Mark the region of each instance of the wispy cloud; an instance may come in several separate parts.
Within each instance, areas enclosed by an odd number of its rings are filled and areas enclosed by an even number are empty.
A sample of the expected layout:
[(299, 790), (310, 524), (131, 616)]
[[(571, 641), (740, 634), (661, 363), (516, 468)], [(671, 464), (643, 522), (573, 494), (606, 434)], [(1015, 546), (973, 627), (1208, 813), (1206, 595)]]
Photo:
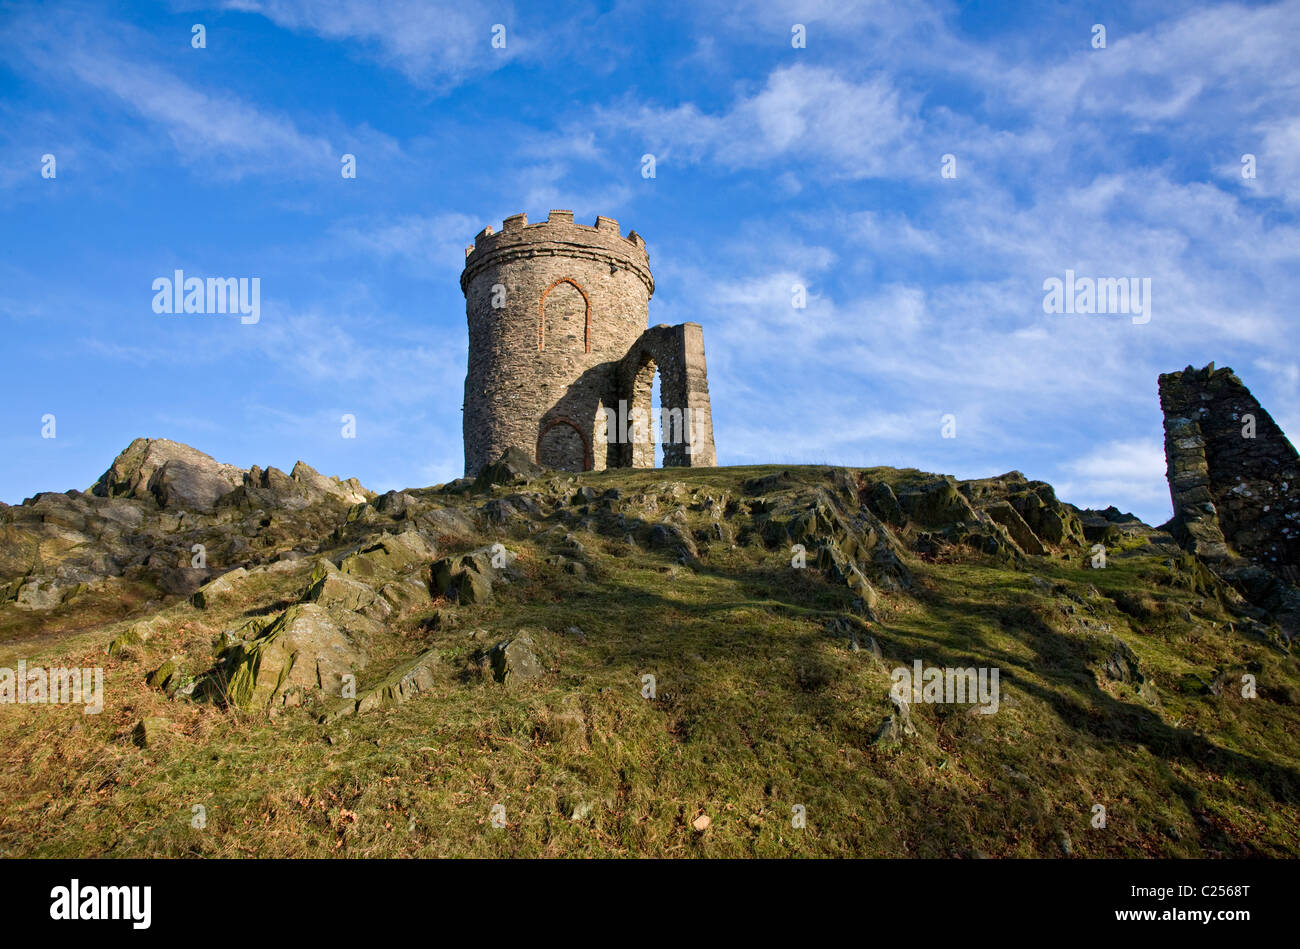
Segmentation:
[(1151, 439), (1107, 442), (1061, 465), (1067, 477), (1056, 485), (1058, 496), (1082, 507), (1102, 508), (1114, 503), (1116, 499), (1124, 499), (1131, 504), (1138, 502), (1154, 507), (1169, 497), (1165, 478), (1165, 460), (1162, 442)]
[[(531, 45), (527, 33), (515, 33), (515, 16), (510, 4), (492, 4), (469, 0), (442, 3), (435, 0), (360, 0), (350, 3), (316, 3), (309, 0), (227, 0), (226, 9), (260, 14), (285, 29), (311, 32), (326, 39), (350, 43), (385, 66), (396, 70), (412, 83), (444, 91), (472, 77), (491, 73), (521, 56)], [(493, 47), (494, 26), (505, 26), (504, 46)]]
[(333, 234), (346, 246), (384, 259), (397, 258), (409, 264), (415, 273), (446, 281), (448, 274), (457, 275), (464, 266), (464, 248), (472, 243), (472, 237), (483, 226), (467, 215), (453, 212), (428, 215), (387, 216), (340, 224), (333, 229)]
[(659, 161), (713, 162), (728, 168), (750, 168), (785, 158), (796, 158), (840, 177), (854, 179), (899, 173), (915, 159), (915, 102), (907, 102), (885, 74), (876, 74), (854, 82), (825, 67), (797, 64), (773, 69), (761, 91), (740, 98), (724, 111), (710, 113), (689, 102), (669, 109), (646, 104), (599, 109), (596, 120), (606, 131), (636, 136)]
[(287, 115), (252, 104), (229, 93), (201, 88), (159, 63), (155, 54), (156, 39), (123, 24), (66, 11), (46, 16), (17, 16), (11, 23), (7, 41), (0, 44), (0, 56), (13, 67), (35, 69), (45, 82), (64, 88), (75, 95), (90, 90), (106, 101), (156, 128), (187, 162), (203, 165), (221, 176), (234, 177), (256, 170), (278, 174), (310, 168), (337, 175), (338, 154), (326, 137), (304, 131)]

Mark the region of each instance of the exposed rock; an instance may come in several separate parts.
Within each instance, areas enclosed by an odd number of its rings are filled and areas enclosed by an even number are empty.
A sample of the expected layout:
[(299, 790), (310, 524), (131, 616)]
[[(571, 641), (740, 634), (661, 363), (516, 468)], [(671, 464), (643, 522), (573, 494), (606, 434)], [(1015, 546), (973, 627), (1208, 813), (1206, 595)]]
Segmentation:
[(383, 681), (359, 694), (355, 700), (339, 700), (333, 703), (333, 707), (321, 717), (320, 721), (327, 722), (348, 714), (360, 714), (377, 709), (393, 707), (402, 704), (423, 693), (431, 691), (436, 685), (435, 669), (439, 661), (439, 652), (435, 649), (429, 649), (392, 672)]
[(487, 490), (493, 485), (508, 485), (523, 484), (543, 476), (547, 470), (533, 461), (519, 448), (510, 446), (497, 461), (483, 466), (473, 484), (474, 490), (479, 491)]
[(1153, 704), (1159, 704), (1159, 695), (1155, 684), (1141, 671), (1138, 658), (1129, 646), (1117, 637), (1112, 637), (1110, 653), (1101, 664), (1101, 671), (1108, 679), (1130, 685), (1144, 701)]
[(240, 567), (223, 574), (202, 586), (191, 598), (192, 604), (201, 609), (210, 609), (224, 602), (228, 602), (238, 596), (243, 581), (249, 574), (245, 568)]
[(588, 573), (586, 565), (580, 561), (562, 555), (558, 555), (547, 559), (547, 563), (553, 566), (558, 567), (566, 573), (581, 579), (587, 579)]
[(689, 533), (676, 524), (666, 521), (652, 527), (650, 544), (653, 548), (669, 550), (680, 563), (691, 564), (698, 560), (698, 548)]
[(314, 579), (304, 597), (304, 601), (313, 602), (327, 609), (340, 609), (353, 612), (361, 612), (373, 604), (376, 598), (376, 593), (371, 587), (338, 571), (331, 570)]
[(17, 608), (29, 611), (45, 611), (53, 609), (60, 605), (69, 592), (70, 586), (48, 578), (38, 578), (24, 582), (18, 587), (15, 602)]
[(910, 704), (891, 693), (890, 702), (893, 708), (893, 712), (882, 720), (870, 744), (895, 743), (916, 734), (916, 729), (912, 722), (910, 714)]
[(490, 523), (498, 525), (508, 523), (512, 518), (520, 517), (520, 511), (510, 499), (504, 498), (495, 498), (485, 503), (480, 510), (483, 517)]
[(1085, 540), (1089, 544), (1095, 544), (1099, 543), (1105, 546), (1112, 546), (1119, 543), (1122, 538), (1122, 533), (1115, 522), (1101, 513), (1090, 511), (1083, 511), (1080, 516), (1080, 520)]
[(1046, 543), (1058, 546), (1067, 543), (1079, 543), (1083, 540), (1082, 527), (1076, 511), (1058, 500), (1051, 485), (1041, 482), (1029, 482), (1024, 489), (1010, 493), (1007, 498), (1036, 536)]
[(245, 472), (235, 466), (224, 464), (189, 446), (165, 439), (136, 438), (117, 458), (91, 489), (92, 494), (103, 497), (129, 497), (141, 500), (154, 499), (160, 506), (210, 509), (219, 498), (242, 483)]
[(154, 633), (155, 626), (159, 621), (159, 617), (134, 623), (112, 640), (107, 649), (108, 655), (112, 656), (120, 654), (125, 649), (132, 646), (144, 645)]
[(881, 520), (890, 525), (899, 526), (904, 524), (906, 517), (898, 500), (889, 484), (885, 482), (877, 482), (867, 495), (867, 502), (871, 509)]
[(543, 675), (544, 671), (535, 651), (535, 644), (530, 634), (525, 631), (510, 638), (500, 641), (490, 649), (487, 657), (496, 681), (508, 684), (533, 680)]
[(324, 608), (309, 603), (292, 606), (272, 622), (256, 638), (235, 644), (224, 657), (227, 701), (236, 706), (266, 709), (279, 705), (298, 704), (317, 693), (336, 696), (340, 694), (344, 675), (354, 675), (366, 665), (366, 656), (344, 632)]
[(146, 684), (153, 688), (166, 690), (171, 682), (180, 673), (180, 666), (175, 657), (167, 660), (159, 667), (148, 674), (146, 678)]
[(453, 557), (441, 558), (430, 567), (430, 581), (432, 590), (438, 594), (458, 599), (462, 603), (484, 603), (491, 597), (492, 583), (516, 561), (516, 556), (502, 545), (496, 544)]
[(1140, 682), (1144, 679), (1138, 668), (1138, 659), (1129, 646), (1117, 637), (1113, 639), (1113, 648), (1109, 656), (1102, 665), (1102, 670), (1111, 680), (1129, 683)]
[(385, 584), (379, 591), (382, 598), (390, 604), (395, 610), (404, 611), (418, 608), (428, 605), (432, 601), (428, 587), (425, 583), (415, 577), (402, 579)]
[(907, 589), (912, 585), (911, 575), (900, 557), (901, 545), (880, 519), (865, 507), (850, 512), (846, 504), (819, 488), (811, 499), (802, 494), (770, 504), (770, 510), (756, 517), (765, 543), (781, 549), (791, 549), (794, 544), (803, 545), (809, 563), (814, 563), (834, 580), (845, 583), (859, 598), (868, 613), (876, 607), (877, 593), (873, 583), (888, 591)]
[(901, 489), (897, 496), (900, 505), (910, 519), (923, 526), (936, 527), (978, 520), (970, 504), (960, 492), (953, 478), (938, 478), (922, 484)]
[(742, 490), (746, 495), (755, 496), (761, 496), (797, 487), (800, 482), (788, 471), (783, 471), (778, 473), (749, 479), (743, 483)]
[(210, 467), (176, 459), (167, 462), (156, 471), (149, 481), (149, 488), (161, 507), (206, 510), (212, 509), (221, 498), (234, 488), (230, 480), (214, 461)]
[(335, 477), (329, 477), (322, 475), (300, 460), (295, 465), (289, 477), (317, 496), (333, 497), (346, 504), (364, 503), (372, 496), (370, 492), (366, 491), (355, 478), (342, 481)]
[(132, 741), (141, 748), (156, 746), (167, 739), (169, 733), (170, 723), (168, 719), (156, 716), (149, 716), (138, 721), (132, 732)]
[(410, 530), (396, 535), (386, 534), (356, 553), (344, 559), (340, 566), (343, 573), (354, 575), (360, 578), (372, 578), (400, 573), (432, 560), (436, 555), (434, 548), (416, 531)]
[(1006, 528), (1011, 538), (1024, 553), (1040, 556), (1047, 552), (1040, 540), (1012, 505), (1006, 501), (997, 501), (985, 505), (983, 509), (992, 519)]
[(475, 571), (466, 571), (462, 576), (457, 588), (459, 602), (463, 604), (482, 604), (490, 600), (492, 595), (492, 588), (490, 579)]
[(415, 522), (417, 528), (426, 534), (437, 538), (445, 534), (455, 538), (472, 536), (477, 530), (473, 520), (457, 509), (448, 508), (429, 511), (417, 515)]
[(882, 649), (870, 631), (870, 625), (858, 617), (849, 615), (841, 615), (824, 623), (825, 629), (835, 638), (845, 640), (851, 652), (865, 651), (873, 658), (879, 661), (882, 657)]

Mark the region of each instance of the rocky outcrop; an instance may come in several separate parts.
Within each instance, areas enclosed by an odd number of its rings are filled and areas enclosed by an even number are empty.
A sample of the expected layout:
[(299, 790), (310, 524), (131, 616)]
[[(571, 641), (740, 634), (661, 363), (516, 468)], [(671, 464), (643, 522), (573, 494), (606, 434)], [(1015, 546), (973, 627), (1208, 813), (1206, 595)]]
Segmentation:
[(436, 669), (440, 661), (439, 650), (430, 649), (404, 663), (373, 687), (368, 688), (354, 699), (336, 701), (319, 719), (324, 723), (346, 715), (361, 714), (374, 710), (394, 707), (433, 690), (436, 684)]
[(340, 696), (347, 676), (355, 676), (367, 663), (366, 653), (339, 625), (331, 613), (317, 604), (305, 603), (292, 606), (248, 640), (235, 643), (223, 657), (226, 702), (237, 707), (268, 710), (278, 706), (297, 705), (316, 694)]
[[(85, 594), (100, 592), (115, 599), (167, 595), (192, 596), (216, 577), (222, 579), (196, 597), (197, 606), (232, 592), (244, 575), (238, 571), (314, 552), (345, 520), (350, 507), (365, 506), (374, 495), (355, 481), (324, 477), (300, 461), (289, 476), (273, 468), (244, 470), (218, 462), (191, 447), (163, 439), (139, 439), (122, 451), (89, 492), (43, 493), (14, 506), (0, 505), (0, 601), (31, 614), (51, 614)], [(464, 517), (457, 515), (452, 524), (463, 525)], [(439, 512), (429, 512), (431, 526)]]
[(506, 549), (502, 544), (479, 548), (458, 556), (441, 558), (430, 566), (430, 584), (434, 593), (453, 599), (462, 604), (481, 604), (491, 599), (493, 583), (511, 568), (517, 556)]
[(995, 501), (986, 505), (983, 509), (993, 520), (1005, 528), (1020, 549), (1025, 553), (1040, 556), (1046, 553), (1046, 549), (1042, 542), (1012, 505), (1009, 501)]
[[(1162, 534), (1115, 509), (1083, 512), (1059, 501), (1050, 486), (1016, 472), (968, 482), (912, 470), (801, 468), (694, 486), (681, 481), (636, 482), (621, 487), (545, 471), (509, 454), (483, 471), (484, 496), (428, 488), (374, 495), (352, 483), (323, 477), (301, 462), (290, 473), (253, 467), (208, 510), (168, 508), (156, 489), (172, 461), (195, 465), (194, 456), (134, 442), (101, 480), (102, 491), (121, 495), (44, 494), (16, 507), (0, 507), (0, 622), (76, 616), (80, 598), (116, 577), (139, 609), (117, 611), (105, 643), (114, 662), (141, 663), (141, 679), (177, 700), (209, 700), (264, 712), (300, 705), (324, 705), (340, 715), (393, 705), (430, 691), (438, 677), (431, 639), (445, 644), (463, 617), (481, 614), (488, 627), (520, 606), (509, 587), (552, 576), (565, 588), (607, 582), (613, 557), (651, 557), (669, 577), (690, 570), (706, 576), (733, 557), (772, 556), (780, 578), (800, 586), (825, 579), (840, 588), (830, 601), (854, 623), (843, 636), (851, 651), (881, 655), (871, 624), (889, 620), (900, 597), (918, 596), (919, 564), (992, 556), (1002, 569), (1024, 570), (1033, 557), (1086, 568), (1086, 544), (1094, 541), (1200, 562)], [(496, 628), (475, 639), (478, 671), (501, 682), (527, 681), (554, 667), (537, 659), (536, 645), (550, 640)], [(523, 541), (523, 563), (502, 541)], [(373, 662), (379, 675), (362, 680), (361, 671)], [(1193, 577), (1197, 589), (1220, 594)]]
[(300, 460), (289, 476), (275, 468), (261, 469), (256, 466), (247, 470), (217, 461), (210, 456), (187, 445), (164, 439), (136, 438), (116, 459), (90, 490), (95, 497), (153, 500), (159, 507), (176, 510), (210, 511), (224, 498), (240, 488), (242, 493), (230, 503), (251, 499), (264, 505), (269, 501), (280, 507), (304, 506), (328, 498), (349, 505), (365, 502), (374, 496), (353, 479), (346, 480), (323, 476)]
[(546, 473), (546, 469), (529, 458), (527, 454), (520, 449), (512, 446), (502, 453), (498, 460), (482, 467), (473, 483), (474, 489), (478, 491), (486, 490), (495, 485), (521, 485), (540, 477)]
[(998, 477), (962, 482), (960, 490), (974, 506), (1004, 528), (1015, 545), (1024, 553), (1043, 556), (1050, 549), (1084, 542), (1083, 517), (1077, 509), (1058, 500), (1051, 485), (1041, 481), (1031, 481), (1018, 471), (1012, 471)]
[(90, 493), (100, 497), (126, 497), (142, 500), (154, 499), (161, 507), (211, 509), (217, 500), (243, 482), (245, 471), (234, 466), (217, 462), (212, 457), (189, 446), (165, 439), (136, 438), (117, 458), (91, 489)]
[(355, 553), (344, 558), (339, 566), (343, 573), (363, 579), (374, 578), (384, 575), (402, 572), (434, 558), (436, 550), (416, 531), (411, 530), (398, 534), (384, 534)]
[(336, 477), (329, 477), (322, 475), (300, 460), (295, 465), (290, 474), (290, 479), (304, 487), (309, 496), (332, 497), (350, 505), (364, 503), (374, 496), (364, 488), (355, 477), (343, 481)]
[(752, 506), (760, 509), (753, 520), (766, 545), (798, 552), (800, 547), (805, 561), (825, 571), (831, 579), (844, 584), (852, 591), (865, 614), (870, 614), (878, 602), (878, 588), (893, 591), (909, 588), (913, 580), (901, 557), (903, 545), (891, 530), (870, 510), (857, 504), (855, 491), (821, 487), (810, 491), (776, 481), (763, 484), (747, 484), (747, 489), (777, 488), (775, 495), (758, 499)]

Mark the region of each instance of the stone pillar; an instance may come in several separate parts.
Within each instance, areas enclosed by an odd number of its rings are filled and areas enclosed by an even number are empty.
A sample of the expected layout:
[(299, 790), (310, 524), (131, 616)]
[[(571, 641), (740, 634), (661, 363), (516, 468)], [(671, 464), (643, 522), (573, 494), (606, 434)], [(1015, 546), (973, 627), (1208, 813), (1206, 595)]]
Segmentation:
[(1231, 369), (1210, 366), (1200, 370), (1191, 368), (1159, 376), (1159, 389), (1164, 418), (1167, 470), (1174, 510), (1173, 526), (1181, 542), (1212, 564), (1240, 557), (1290, 583), (1296, 583), (1300, 556), (1300, 461), (1293, 445)]

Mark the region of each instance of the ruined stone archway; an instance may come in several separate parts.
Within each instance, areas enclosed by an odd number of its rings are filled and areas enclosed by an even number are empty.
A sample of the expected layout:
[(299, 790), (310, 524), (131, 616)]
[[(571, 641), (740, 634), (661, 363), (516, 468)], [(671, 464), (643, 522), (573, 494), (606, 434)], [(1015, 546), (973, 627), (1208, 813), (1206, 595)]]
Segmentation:
[[(629, 416), (628, 429), (632, 429), (631, 416), (638, 409), (645, 411), (651, 437), (641, 440), (630, 438), (620, 444), (620, 465), (632, 467), (655, 467), (655, 432), (659, 432), (664, 454), (664, 466), (716, 466), (716, 461), (701, 327), (694, 322), (676, 326), (660, 325), (644, 332), (619, 364), (619, 395)], [(657, 371), (661, 385), (662, 419), (651, 417), (653, 385)]]
[(637, 368), (632, 375), (623, 400), (625, 417), (620, 432), (622, 451), (620, 460), (623, 467), (654, 468), (656, 459), (656, 443), (659, 439), (657, 426), (658, 420), (653, 415), (653, 398), (654, 380), (660, 370), (651, 350), (647, 348), (638, 353)]

